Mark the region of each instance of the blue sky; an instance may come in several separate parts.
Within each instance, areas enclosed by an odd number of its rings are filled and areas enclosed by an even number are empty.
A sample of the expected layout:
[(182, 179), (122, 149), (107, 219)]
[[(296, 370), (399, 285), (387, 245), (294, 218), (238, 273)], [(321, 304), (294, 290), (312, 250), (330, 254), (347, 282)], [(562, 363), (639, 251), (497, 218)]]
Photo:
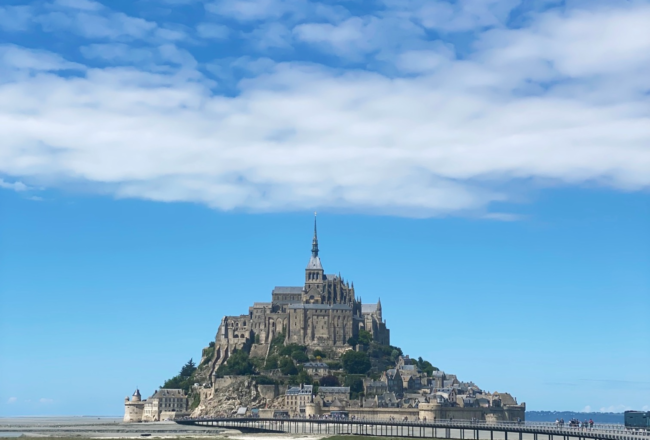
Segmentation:
[(394, 0), (325, 2), (299, 0), (4, 1), (0, 14), (0, 415), (61, 414), (120, 414), (122, 398), (138, 385), (147, 395), (213, 338), (222, 315), (242, 313), (253, 301), (267, 299), (274, 285), (299, 284), (309, 255), (312, 211), (320, 211), (322, 259), (326, 269), (352, 280), (364, 301), (382, 300), (395, 344), (489, 390), (510, 391), (531, 409), (614, 410), (650, 407), (650, 194), (650, 27), (650, 1)]

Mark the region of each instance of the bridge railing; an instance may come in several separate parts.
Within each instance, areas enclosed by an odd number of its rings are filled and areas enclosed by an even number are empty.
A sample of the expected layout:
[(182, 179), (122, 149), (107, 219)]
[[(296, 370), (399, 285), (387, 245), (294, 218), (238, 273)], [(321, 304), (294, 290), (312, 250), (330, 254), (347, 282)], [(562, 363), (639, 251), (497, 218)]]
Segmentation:
[(225, 417), (223, 418), (186, 418), (182, 420), (192, 420), (197, 422), (206, 421), (237, 422), (273, 421), (278, 422), (303, 422), (326, 423), (339, 423), (411, 426), (420, 426), (438, 428), (493, 430), (515, 432), (533, 432), (574, 436), (581, 433), (597, 432), (603, 434), (631, 435), (635, 437), (650, 438), (650, 431), (632, 431), (619, 424), (596, 424), (592, 427), (587, 426), (583, 427), (571, 426), (567, 424), (559, 425), (553, 422), (494, 422), (463, 420), (404, 420), (404, 418), (397, 417), (392, 420), (381, 418), (327, 418), (323, 417), (315, 418), (259, 418)]

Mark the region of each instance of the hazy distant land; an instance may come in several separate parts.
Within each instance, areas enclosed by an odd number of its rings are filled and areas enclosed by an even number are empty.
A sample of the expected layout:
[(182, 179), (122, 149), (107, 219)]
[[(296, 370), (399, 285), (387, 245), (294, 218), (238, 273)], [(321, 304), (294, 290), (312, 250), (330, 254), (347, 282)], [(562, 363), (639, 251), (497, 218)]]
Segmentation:
[(592, 419), (595, 423), (610, 424), (624, 424), (624, 413), (618, 413), (586, 412), (558, 411), (526, 411), (526, 421), (553, 422), (557, 419), (563, 418), (566, 421), (576, 418), (579, 420)]

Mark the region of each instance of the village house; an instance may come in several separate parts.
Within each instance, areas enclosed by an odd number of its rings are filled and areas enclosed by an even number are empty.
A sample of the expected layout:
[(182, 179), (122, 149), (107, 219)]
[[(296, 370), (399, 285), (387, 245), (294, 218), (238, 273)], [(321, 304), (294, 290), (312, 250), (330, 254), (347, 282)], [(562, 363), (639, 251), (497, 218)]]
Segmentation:
[(381, 381), (374, 381), (367, 377), (364, 381), (364, 393), (365, 397), (372, 397), (378, 395), (382, 395), (388, 392), (388, 387), (386, 383)]
[(304, 370), (314, 378), (318, 379), (329, 375), (330, 371), (329, 367), (326, 363), (322, 362), (307, 362), (303, 364)]
[(292, 387), (288, 388), (285, 394), (285, 407), (292, 416), (297, 415), (305, 415), (305, 411), (306, 405), (313, 402), (313, 386), (301, 384), (300, 386)]
[(381, 380), (382, 382), (386, 383), (388, 392), (395, 393), (399, 398), (403, 393), (403, 381), (401, 375), (397, 369), (390, 369), (382, 373)]
[(321, 386), (318, 390), (318, 396), (320, 397), (323, 407), (331, 406), (337, 401), (342, 405), (335, 405), (338, 406), (349, 406), (350, 392), (350, 387), (331, 387)]

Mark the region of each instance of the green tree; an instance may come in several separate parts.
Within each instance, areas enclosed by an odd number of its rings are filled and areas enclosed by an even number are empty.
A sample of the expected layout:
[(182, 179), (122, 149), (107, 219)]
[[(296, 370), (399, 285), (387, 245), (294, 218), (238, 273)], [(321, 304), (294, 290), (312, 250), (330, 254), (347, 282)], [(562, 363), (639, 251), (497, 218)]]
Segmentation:
[(335, 387), (340, 386), (340, 384), (339, 380), (336, 376), (330, 375), (326, 376), (325, 376), (320, 379), (319, 384), (322, 386)]
[(204, 348), (202, 352), (202, 358), (201, 365), (204, 365), (208, 363), (212, 358), (214, 354), (214, 350), (215, 350), (214, 346), (209, 346), (205, 348)]
[(371, 333), (363, 329), (360, 329), (359, 332), (358, 339), (358, 344), (365, 345), (365, 346), (370, 345), (373, 339)]
[(317, 349), (313, 351), (313, 356), (315, 357), (326, 358), (327, 356), (327, 354), (321, 350), (319, 349)]
[(266, 362), (264, 368), (266, 370), (278, 369), (278, 357), (275, 355), (269, 355), (266, 360)]
[(347, 344), (353, 347), (355, 347), (358, 343), (358, 338), (354, 337), (350, 337), (347, 341)]
[(364, 392), (363, 382), (362, 378), (356, 375), (349, 375), (345, 377), (344, 386), (350, 387), (351, 398), (358, 398), (359, 394)]
[(308, 356), (302, 351), (298, 350), (295, 350), (291, 352), (291, 358), (292, 358), (297, 362), (301, 363), (308, 362), (309, 360)]
[(418, 367), (430, 377), (431, 377), (434, 371), (438, 371), (439, 369), (438, 368), (433, 366), (430, 362), (425, 360), (424, 361), (422, 357), (419, 357), (416, 363)]
[(288, 356), (292, 356), (292, 353), (296, 351), (300, 351), (304, 353), (305, 353), (307, 347), (306, 346), (298, 345), (300, 344), (291, 343), (278, 349), (278, 353), (279, 355)]
[(192, 358), (182, 367), (182, 368), (180, 372), (180, 376), (186, 378), (192, 376), (196, 369), (196, 366)]
[(284, 330), (284, 328), (282, 332), (277, 334), (272, 340), (270, 346), (271, 351), (272, 351), (277, 348), (277, 349), (281, 348), (284, 344), (286, 338), (286, 334)]
[(226, 375), (250, 375), (254, 374), (254, 366), (246, 352), (242, 350), (235, 350), (227, 360), (225, 364), (223, 364), (218, 368), (217, 373), (218, 376), (222, 377)]
[(288, 357), (282, 357), (279, 362), (279, 367), (283, 375), (296, 375), (298, 372), (298, 370), (294, 363), (292, 359)]
[(331, 362), (326, 362), (330, 370), (338, 370), (342, 368), (341, 362), (335, 361), (329, 361)]
[(269, 377), (260, 375), (255, 377), (255, 380), (258, 385), (273, 385), (277, 383), (274, 379), (270, 378)]
[(368, 372), (371, 368), (371, 363), (368, 354), (364, 352), (358, 352), (350, 350), (345, 352), (341, 359), (343, 366), (344, 370), (349, 374), (364, 374)]
[(307, 384), (307, 385), (312, 384), (313, 380), (309, 374), (304, 370), (301, 370), (297, 375), (293, 376), (289, 379), (289, 383), (292, 385)]
[(166, 380), (160, 388), (165, 389), (182, 389), (189, 395), (191, 391), (194, 380), (193, 377), (194, 373), (197, 369), (195, 364), (191, 358), (181, 369), (178, 375), (175, 376), (170, 379)]

